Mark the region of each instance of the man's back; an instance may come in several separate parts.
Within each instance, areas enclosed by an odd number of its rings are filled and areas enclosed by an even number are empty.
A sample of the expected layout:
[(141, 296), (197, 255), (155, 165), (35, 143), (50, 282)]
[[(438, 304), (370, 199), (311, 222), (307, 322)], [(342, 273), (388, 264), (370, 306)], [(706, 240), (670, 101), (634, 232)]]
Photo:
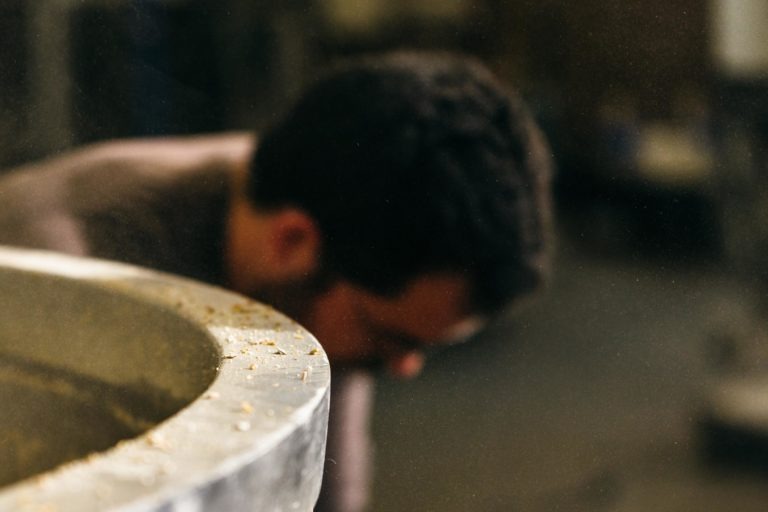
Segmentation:
[(86, 147), (61, 156), (11, 170), (0, 179), (0, 244), (24, 246), (117, 260), (147, 266), (213, 282), (221, 280), (221, 245), (232, 172), (249, 158), (254, 138), (246, 133), (220, 136), (152, 139), (108, 142)]

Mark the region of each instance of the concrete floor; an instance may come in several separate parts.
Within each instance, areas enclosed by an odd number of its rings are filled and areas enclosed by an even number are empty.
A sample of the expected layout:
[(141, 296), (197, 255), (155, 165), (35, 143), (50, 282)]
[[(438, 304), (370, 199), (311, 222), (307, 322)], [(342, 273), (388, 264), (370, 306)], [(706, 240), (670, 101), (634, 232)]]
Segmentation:
[(685, 511), (764, 511), (768, 505), (768, 475), (708, 465), (700, 457), (696, 426), (703, 395), (712, 375), (707, 358), (707, 340), (712, 331), (748, 316), (751, 292), (721, 273), (713, 263), (675, 264), (672, 256), (664, 263), (631, 256), (608, 257), (567, 242), (560, 249), (557, 273), (550, 289), (535, 302), (503, 319), (473, 343), (437, 355), (420, 379), (405, 383), (385, 380), (379, 383), (374, 422), (377, 464), (372, 511), (608, 511), (612, 512)]

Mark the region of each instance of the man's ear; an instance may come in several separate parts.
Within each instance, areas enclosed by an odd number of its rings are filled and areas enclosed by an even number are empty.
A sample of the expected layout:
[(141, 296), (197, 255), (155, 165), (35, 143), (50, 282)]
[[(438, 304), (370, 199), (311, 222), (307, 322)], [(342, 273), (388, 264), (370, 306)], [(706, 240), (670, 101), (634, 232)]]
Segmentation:
[(321, 235), (317, 223), (311, 216), (301, 209), (288, 207), (271, 214), (268, 241), (268, 255), (275, 279), (288, 280), (304, 277), (313, 273), (318, 268), (321, 245)]

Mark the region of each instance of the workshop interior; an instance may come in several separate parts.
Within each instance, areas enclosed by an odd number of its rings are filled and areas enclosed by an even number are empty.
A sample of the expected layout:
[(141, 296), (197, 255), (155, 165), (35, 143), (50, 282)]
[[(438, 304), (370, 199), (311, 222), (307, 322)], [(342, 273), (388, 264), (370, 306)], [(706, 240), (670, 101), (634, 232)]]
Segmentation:
[(343, 58), (404, 48), (454, 51), (476, 56), (524, 98), (546, 136), (556, 165), (554, 184), (557, 245), (552, 281), (536, 298), (494, 322), (476, 341), (436, 355), (419, 378), (405, 383), (384, 378), (376, 383), (376, 403), (371, 422), (375, 447), (370, 511), (389, 511), (763, 511), (768, 498), (768, 198), (768, 0), (447, 0), (80, 0), (2, 0), (0, 10), (0, 169), (8, 169), (86, 144), (120, 138), (259, 130), (269, 125), (319, 72)]

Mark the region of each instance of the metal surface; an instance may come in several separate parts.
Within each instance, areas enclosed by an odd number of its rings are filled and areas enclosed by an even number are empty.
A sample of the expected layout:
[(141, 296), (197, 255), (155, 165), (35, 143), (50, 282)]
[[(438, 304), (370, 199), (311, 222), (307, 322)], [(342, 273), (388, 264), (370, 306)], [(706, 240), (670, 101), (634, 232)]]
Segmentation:
[(0, 511), (180, 510), (311, 510), (319, 492), (324, 455), (330, 380), (329, 361), (315, 339), (298, 325), (268, 307), (227, 292), (187, 280), (123, 265), (41, 252), (0, 248), (0, 435)]

